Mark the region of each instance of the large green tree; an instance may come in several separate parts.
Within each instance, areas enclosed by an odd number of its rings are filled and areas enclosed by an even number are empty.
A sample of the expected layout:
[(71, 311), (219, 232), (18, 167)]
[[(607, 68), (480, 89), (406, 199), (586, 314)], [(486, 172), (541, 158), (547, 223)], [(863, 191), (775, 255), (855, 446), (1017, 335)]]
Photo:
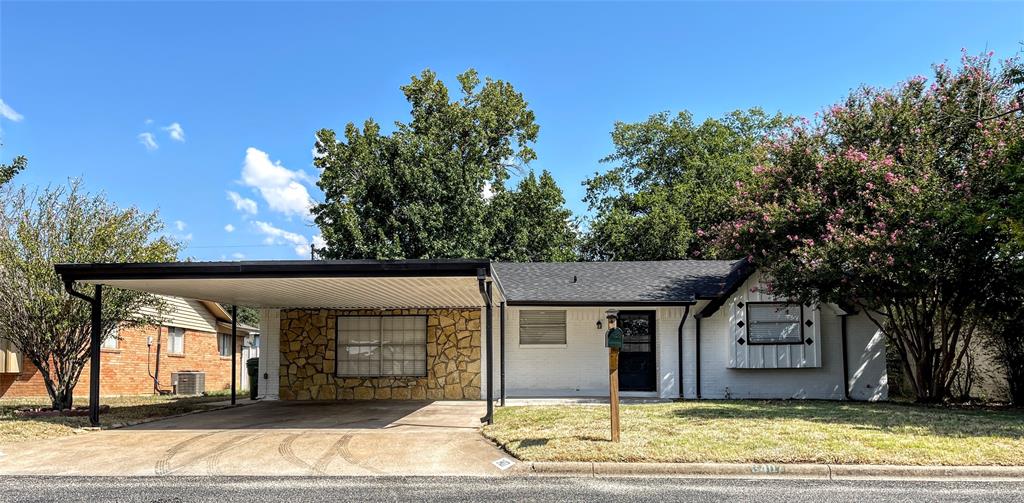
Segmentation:
[(507, 82), (487, 79), (482, 82), (473, 69), (458, 76), (462, 96), (452, 101), (447, 86), (427, 69), (401, 88), (411, 107), (411, 120), (394, 124), (394, 131), (386, 135), (372, 118), (365, 121), (361, 129), (349, 122), (341, 139), (330, 129), (318, 131), (314, 164), (322, 170), (318, 184), (326, 198), (312, 210), (327, 245), (319, 254), (326, 258), (371, 258), (376, 259), (474, 257), (487, 257), (490, 231), (484, 218), (487, 204), (482, 192), (487, 184), (499, 188), (508, 177), (509, 170), (520, 168), (536, 157), (530, 145), (536, 140), (539, 129), (524, 97)]
[[(176, 259), (179, 245), (163, 237), (154, 237), (162, 228), (162, 223), (156, 214), (143, 212), (135, 208), (119, 209), (102, 196), (84, 193), (76, 181), (70, 185), (31, 191), (23, 188), (12, 192), (0, 208), (0, 307), (0, 338), (9, 340), (38, 368), (54, 408), (63, 409), (72, 406), (74, 389), (89, 358), (91, 310), (87, 303), (69, 296), (53, 267), (57, 263), (130, 262), (164, 262)], [(141, 309), (147, 306), (162, 307), (160, 300), (153, 295), (118, 289), (106, 289), (103, 296), (102, 317), (105, 338), (118, 326), (138, 326), (157, 323), (152, 317), (144, 315)]]
[(759, 109), (735, 111), (721, 118), (710, 118), (696, 125), (691, 114), (684, 111), (673, 117), (666, 113), (656, 114), (639, 123), (616, 123), (612, 135), (615, 151), (601, 162), (617, 163), (613, 168), (584, 182), (587, 192), (585, 200), (595, 213), (583, 247), (584, 254), (590, 258), (624, 260), (657, 260), (707, 256), (709, 238), (705, 232), (733, 216), (731, 201), (736, 192), (736, 184), (750, 178), (750, 167), (762, 157), (764, 139), (775, 134), (791, 121), (786, 116), (767, 114)]
[(920, 75), (890, 89), (862, 88), (822, 113), (820, 121), (794, 127), (771, 146), (769, 160), (753, 169), (754, 178), (738, 192), (736, 220), (720, 228), (725, 252), (745, 257), (766, 272), (772, 292), (796, 299), (854, 304), (870, 317), (898, 351), (915, 394), (920, 402), (945, 400), (982, 315), (1007, 296), (1005, 278), (1022, 256), (1007, 251), (1013, 225), (1004, 209), (1010, 195), (1020, 192), (1004, 167), (1020, 164), (1022, 149), (1014, 148), (1024, 137), (1024, 119), (1011, 77), (1019, 69), (1014, 59), (994, 69), (989, 56), (965, 57), (957, 70), (939, 64), (930, 83)]
[(570, 210), (564, 207), (565, 200), (562, 192), (549, 172), (544, 170), (538, 178), (532, 171), (519, 182), (514, 191), (497, 190), (488, 207), (486, 223), (492, 228), (489, 257), (496, 260), (525, 262), (538, 261), (570, 261), (578, 258), (577, 249), (578, 232)]

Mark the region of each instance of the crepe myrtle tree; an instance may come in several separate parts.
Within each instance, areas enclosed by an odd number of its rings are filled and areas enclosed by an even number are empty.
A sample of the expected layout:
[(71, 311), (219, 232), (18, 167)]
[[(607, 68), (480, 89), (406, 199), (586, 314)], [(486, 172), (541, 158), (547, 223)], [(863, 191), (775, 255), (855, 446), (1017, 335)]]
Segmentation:
[(925, 403), (945, 400), (983, 312), (1002, 295), (1000, 277), (1019, 256), (1000, 252), (1009, 239), (1001, 209), (1006, 195), (1014, 190), (1001, 168), (1019, 161), (1020, 150), (1012, 148), (1024, 135), (1021, 105), (1012, 78), (1020, 68), (1016, 58), (993, 64), (991, 53), (977, 57), (964, 55), (958, 70), (937, 64), (931, 81), (920, 75), (890, 89), (860, 88), (842, 102), (791, 128), (769, 146), (768, 162), (754, 167), (750, 183), (740, 185), (735, 203), (739, 217), (717, 229), (721, 251), (744, 257), (764, 271), (773, 294), (809, 302), (835, 302), (856, 305), (883, 331), (898, 352), (917, 399)]
[[(158, 234), (164, 226), (156, 213), (146, 213), (136, 208), (120, 209), (100, 195), (85, 194), (76, 180), (67, 185), (32, 191), (27, 189), (9, 190), (0, 213), (0, 294), (0, 337), (8, 340), (39, 369), (53, 408), (62, 410), (72, 407), (74, 389), (89, 358), (91, 335), (91, 310), (89, 304), (69, 295), (53, 266), (58, 263), (126, 262), (161, 262), (175, 260), (180, 245)], [(102, 315), (103, 337), (110, 336), (117, 326), (130, 327), (157, 323), (156, 317), (145, 315), (142, 308), (153, 307), (158, 314), (163, 304), (155, 295), (109, 288), (103, 294)]]

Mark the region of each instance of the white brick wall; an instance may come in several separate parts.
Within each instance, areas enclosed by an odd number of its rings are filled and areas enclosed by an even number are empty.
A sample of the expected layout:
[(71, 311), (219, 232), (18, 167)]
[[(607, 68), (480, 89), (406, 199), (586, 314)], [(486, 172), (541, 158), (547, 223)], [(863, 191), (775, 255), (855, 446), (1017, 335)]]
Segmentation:
[[(596, 329), (598, 319), (605, 325), (605, 310), (612, 308), (622, 310), (646, 310), (641, 308), (609, 306), (597, 308), (526, 307), (507, 307), (506, 330), (506, 394), (512, 397), (541, 396), (606, 396), (608, 392), (608, 352), (604, 345), (605, 329)], [(656, 308), (657, 391), (653, 393), (624, 393), (624, 395), (674, 397), (678, 395), (676, 379), (677, 357), (676, 330), (684, 309), (677, 307)], [(519, 311), (528, 309), (564, 309), (567, 313), (567, 333), (565, 346), (526, 346), (519, 344), (518, 322)], [(498, 316), (495, 312), (495, 341), (498, 341)], [(499, 383), (496, 371), (495, 386)], [(495, 362), (500, 357), (496, 351)]]
[[(820, 367), (779, 369), (763, 368), (728, 368), (736, 339), (731, 335), (730, 305), (726, 304), (711, 317), (701, 320), (701, 398), (802, 398), (842, 400), (844, 387), (840, 316), (832, 309), (824, 305), (819, 311), (819, 339)], [(885, 364), (885, 338), (863, 313), (847, 317), (847, 329), (851, 398), (855, 400), (886, 400), (888, 391)], [(687, 320), (684, 336), (684, 386), (686, 398), (696, 398), (695, 375), (695, 319)], [(692, 313), (699, 313), (708, 302), (701, 302), (693, 308)]]
[[(780, 398), (843, 399), (843, 376), (840, 319), (834, 310), (826, 306), (818, 313), (820, 367), (777, 369), (728, 369), (734, 343), (729, 326), (730, 306), (726, 304), (711, 318), (702, 320), (701, 361), (702, 398)], [(606, 396), (608, 391), (607, 374), (607, 351), (604, 347), (604, 330), (596, 329), (595, 322), (603, 319), (607, 308), (564, 308), (567, 312), (567, 343), (563, 346), (521, 346), (518, 339), (518, 311), (529, 307), (507, 307), (506, 332), (506, 392), (509, 397), (551, 396)], [(884, 338), (864, 314), (848, 317), (848, 342), (851, 397), (856, 400), (883, 400), (887, 398)], [(677, 330), (683, 311), (682, 307), (661, 307), (656, 309), (658, 391), (654, 394), (633, 394), (639, 396), (678, 397)], [(696, 398), (695, 373), (695, 321), (692, 317), (708, 303), (703, 301), (692, 307), (684, 328), (684, 357), (683, 386), (686, 398)], [(494, 312), (494, 341), (498, 342), (498, 308)], [(495, 388), (499, 382), (499, 371), (495, 368)], [(616, 306), (619, 310), (642, 309)], [(536, 308), (531, 309), (564, 309), (558, 307)], [(497, 363), (499, 355), (496, 349), (494, 356)]]

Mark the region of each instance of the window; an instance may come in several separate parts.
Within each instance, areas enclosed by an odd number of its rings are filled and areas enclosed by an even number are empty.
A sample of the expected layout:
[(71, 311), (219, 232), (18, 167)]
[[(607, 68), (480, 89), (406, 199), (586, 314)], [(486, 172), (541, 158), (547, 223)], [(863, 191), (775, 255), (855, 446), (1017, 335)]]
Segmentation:
[(803, 344), (803, 336), (801, 328), (802, 314), (802, 308), (801, 304), (781, 303), (747, 303), (747, 342), (751, 344)]
[(168, 327), (168, 354), (184, 354), (184, 329), (177, 327)]
[(115, 326), (102, 342), (102, 349), (115, 350), (119, 348), (119, 331), (116, 325)]
[(426, 376), (427, 317), (423, 316), (343, 316), (337, 318), (337, 371), (339, 376)]
[(566, 345), (566, 310), (521, 310), (519, 314), (520, 345)]
[(232, 351), (231, 334), (218, 333), (218, 349), (220, 357), (232, 357)]

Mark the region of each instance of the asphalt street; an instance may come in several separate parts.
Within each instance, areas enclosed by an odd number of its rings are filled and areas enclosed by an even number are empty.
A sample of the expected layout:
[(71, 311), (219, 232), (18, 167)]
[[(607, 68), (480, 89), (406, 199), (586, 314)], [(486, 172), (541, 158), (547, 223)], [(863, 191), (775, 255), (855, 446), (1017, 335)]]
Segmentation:
[(951, 501), (1024, 502), (1024, 482), (829, 481), (654, 478), (476, 477), (321, 477), (317, 478), (187, 477), (1, 477), (0, 482), (0, 501), (123, 502), (253, 502), (266, 501), (295, 503), (317, 501), (455, 501), (494, 502), (523, 501), (650, 502), (675, 501), (711, 502), (813, 502), (817, 503), (865, 501), (876, 503), (916, 501), (939, 502)]

